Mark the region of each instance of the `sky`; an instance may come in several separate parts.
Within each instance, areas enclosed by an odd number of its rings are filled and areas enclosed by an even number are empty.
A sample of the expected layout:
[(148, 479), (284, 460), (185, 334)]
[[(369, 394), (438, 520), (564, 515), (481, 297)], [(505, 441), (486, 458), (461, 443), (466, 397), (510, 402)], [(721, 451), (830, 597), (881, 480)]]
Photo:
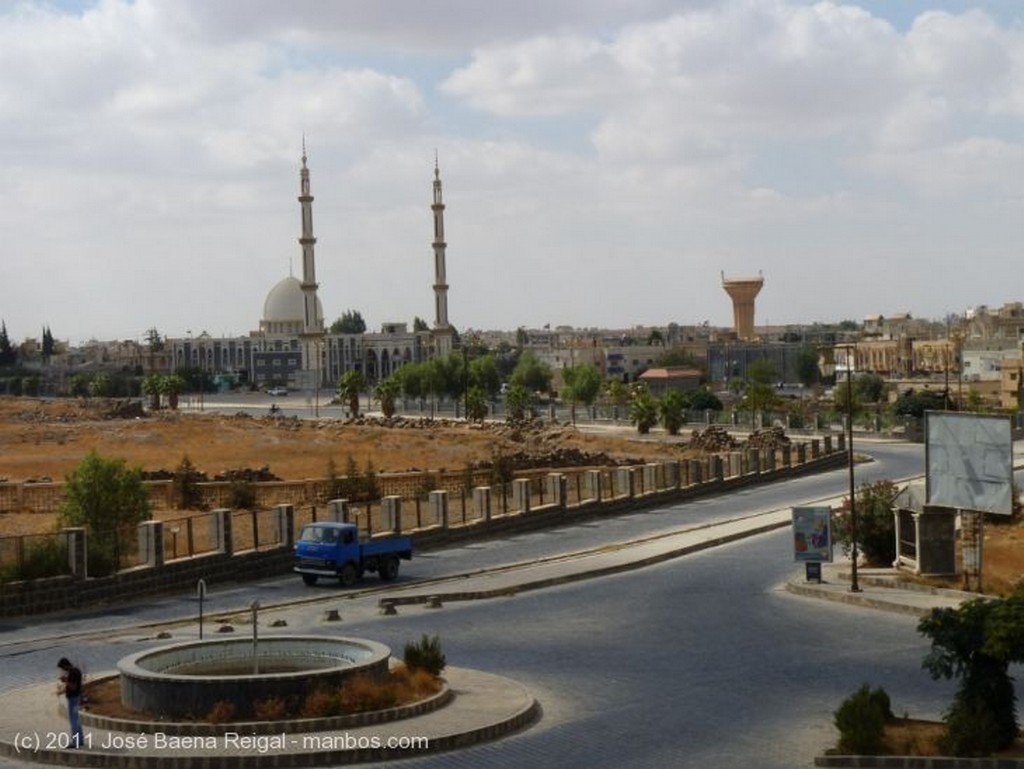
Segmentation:
[(258, 326), (267, 292), (290, 272), (301, 278), (299, 174), (304, 141), (311, 175), (319, 293), (327, 322), (356, 309), (374, 331), (386, 322), (433, 321), (432, 183), (436, 156), (444, 186), (449, 319), (459, 329), (662, 326), (669, 323), (731, 326), (732, 308), (721, 278), (763, 275), (755, 324), (830, 322), (906, 312), (923, 319), (1024, 299), (1024, 3), (1006, 2), (730, 0), (378, 0), (100, 0), (96, 2), (0, 0), (0, 317), (15, 342), (50, 329), (57, 340), (143, 339), (151, 327), (166, 336), (246, 334)]

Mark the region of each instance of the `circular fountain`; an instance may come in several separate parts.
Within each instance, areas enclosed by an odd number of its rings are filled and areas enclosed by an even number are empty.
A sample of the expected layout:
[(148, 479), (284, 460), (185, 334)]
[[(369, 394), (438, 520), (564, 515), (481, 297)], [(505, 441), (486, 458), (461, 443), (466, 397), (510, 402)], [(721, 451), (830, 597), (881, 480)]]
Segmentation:
[(230, 702), (238, 716), (251, 716), (253, 703), (274, 698), (288, 699), (304, 696), (320, 688), (337, 688), (356, 675), (380, 679), (388, 674), (390, 650), (387, 646), (370, 640), (319, 636), (275, 636), (261, 639), (237, 638), (182, 643), (145, 651), (123, 658), (119, 663), (122, 704), (135, 710), (154, 714), (161, 718), (204, 717), (220, 702)]

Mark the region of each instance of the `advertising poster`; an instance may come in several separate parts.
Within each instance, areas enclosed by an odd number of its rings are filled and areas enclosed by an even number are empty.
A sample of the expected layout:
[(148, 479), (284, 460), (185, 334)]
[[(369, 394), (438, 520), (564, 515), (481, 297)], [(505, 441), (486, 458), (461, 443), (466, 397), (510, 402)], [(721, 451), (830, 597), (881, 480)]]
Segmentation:
[(794, 553), (794, 560), (798, 562), (832, 562), (832, 532), (830, 507), (801, 507), (792, 509)]

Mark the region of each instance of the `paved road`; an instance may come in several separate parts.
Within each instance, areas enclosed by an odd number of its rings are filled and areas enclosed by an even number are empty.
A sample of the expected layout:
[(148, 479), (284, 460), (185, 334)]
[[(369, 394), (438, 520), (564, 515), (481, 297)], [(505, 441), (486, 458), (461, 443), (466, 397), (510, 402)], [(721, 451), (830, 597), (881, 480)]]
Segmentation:
[[(629, 574), (504, 599), (408, 611), (386, 618), (341, 609), (346, 618), (340, 632), (379, 639), (397, 649), (422, 633), (439, 633), (452, 664), (505, 674), (530, 686), (545, 705), (545, 721), (519, 736), (456, 754), (405, 762), (412, 767), (455, 766), (809, 766), (813, 755), (832, 740), (829, 713), (864, 680), (886, 684), (897, 710), (934, 717), (948, 701), (949, 689), (932, 682), (919, 669), (925, 646), (915, 633), (913, 620), (796, 598), (776, 589), (793, 572), (788, 535), (782, 531)], [(425, 577), (533, 558), (749, 512), (782, 507), (843, 492), (848, 481), (843, 471), (584, 526), (471, 545), (415, 560), (409, 574)], [(108, 629), (196, 611), (191, 600), (168, 599), (147, 607), (114, 609), (91, 617), (8, 624), (0, 636), (1, 689), (52, 679), (54, 660), (61, 655), (86, 660), (91, 670), (110, 668), (121, 656), (153, 645), (152, 631)], [(296, 595), (316, 595), (292, 578), (214, 592), (210, 599), (224, 607), (243, 606), (256, 595), (264, 602)], [(858, 468), (858, 483), (871, 477), (900, 477), (921, 470), (920, 447), (876, 446), (877, 463)], [(35, 640), (89, 629), (105, 631), (102, 638), (80, 638), (72, 642)], [(309, 606), (306, 623), (315, 626), (317, 609)], [(327, 588), (323, 595), (332, 600), (338, 591)]]

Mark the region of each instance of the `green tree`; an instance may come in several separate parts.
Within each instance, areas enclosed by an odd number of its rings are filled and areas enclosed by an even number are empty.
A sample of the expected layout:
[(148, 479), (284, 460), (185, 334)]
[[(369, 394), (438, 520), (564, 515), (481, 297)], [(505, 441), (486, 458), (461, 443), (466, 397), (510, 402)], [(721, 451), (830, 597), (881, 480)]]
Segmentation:
[(920, 419), (924, 417), (925, 410), (946, 410), (950, 405), (948, 398), (945, 393), (926, 390), (915, 391), (911, 389), (901, 395), (893, 405), (893, 413), (898, 416), (912, 417)]
[(50, 358), (55, 354), (55, 343), (51, 332), (49, 326), (47, 326), (43, 329), (42, 340), (42, 356), (45, 362), (49, 362)]
[(499, 393), (501, 384), (501, 376), (498, 366), (497, 360), (494, 355), (486, 354), (480, 357), (474, 358), (469, 362), (469, 380), (471, 387), (478, 387), (486, 397), (493, 399)]
[(424, 332), (429, 330), (429, 327), (425, 320), (416, 315), (413, 322), (413, 331), (417, 333), (420, 332)]
[(680, 348), (672, 348), (667, 351), (657, 358), (654, 366), (667, 368), (672, 367), (680, 367), (701, 368), (697, 361), (692, 354)]
[(111, 397), (114, 393), (114, 381), (110, 374), (103, 372), (99, 372), (91, 380), (89, 384), (89, 394), (93, 397), (103, 398), (104, 397)]
[(548, 392), (552, 376), (551, 367), (540, 361), (531, 351), (524, 351), (519, 357), (510, 379), (510, 383), (520, 385), (533, 392)]
[(472, 386), (469, 390), (466, 397), (466, 415), (468, 420), (480, 422), (484, 420), (488, 413), (488, 408), (486, 395), (480, 387)]
[(686, 411), (689, 405), (689, 400), (684, 392), (676, 390), (669, 390), (657, 403), (662, 425), (670, 435), (678, 435), (681, 428), (685, 423)]
[(600, 374), (594, 366), (586, 363), (577, 366), (567, 367), (562, 371), (563, 385), (561, 389), (561, 398), (570, 402), (572, 424), (576, 423), (576, 407), (578, 403), (588, 406), (592, 405), (600, 392), (602, 381)]
[(65, 479), (65, 493), (60, 519), (63, 526), (85, 526), (88, 532), (90, 564), (97, 568), (92, 572), (95, 576), (103, 563), (113, 570), (117, 569), (129, 543), (135, 540), (137, 525), (150, 517), (150, 505), (140, 468), (129, 468), (123, 459), (105, 459), (93, 449)]
[(14, 348), (8, 336), (5, 321), (0, 321), (0, 367), (6, 367), (13, 366), (17, 360), (17, 352)]
[(845, 380), (837, 384), (833, 392), (833, 403), (835, 411), (844, 415), (848, 413), (848, 403), (855, 418), (863, 412), (863, 405), (855, 380), (853, 388), (848, 390), (848, 384)]
[(179, 395), (185, 390), (186, 382), (184, 378), (177, 374), (161, 376), (160, 385), (161, 394), (166, 396), (168, 400), (168, 404), (172, 410), (176, 410), (178, 406)]
[(162, 392), (162, 384), (163, 376), (153, 373), (146, 375), (142, 382), (142, 393), (150, 398), (150, 409), (154, 411), (160, 409), (160, 396)]
[(692, 394), (691, 399), (690, 408), (694, 410), (705, 411), (707, 410), (718, 411), (723, 411), (723, 405), (720, 399), (706, 388), (702, 388)]
[(394, 375), (379, 382), (374, 389), (374, 394), (376, 398), (380, 403), (382, 412), (386, 418), (392, 417), (395, 412), (396, 400), (401, 391), (401, 385), (398, 379)]
[(819, 381), (820, 374), (818, 360), (818, 353), (813, 347), (802, 347), (797, 354), (796, 363), (796, 371), (799, 382), (806, 387), (811, 387)]
[(652, 329), (646, 341), (648, 346), (664, 346), (664, 336), (661, 330), (657, 329)]
[(366, 332), (366, 324), (360, 312), (355, 310), (346, 310), (330, 327), (330, 333), (335, 334), (361, 334)]
[(403, 366), (397, 371), (395, 375), (401, 387), (402, 393), (404, 397), (417, 400), (421, 399), (426, 395), (427, 391), (425, 383), (425, 377), (426, 373), (424, 364), (419, 363), (415, 364), (407, 364)]
[(859, 376), (854, 379), (854, 395), (859, 396), (862, 401), (870, 403), (879, 403), (884, 399), (887, 388), (885, 381), (880, 375), (868, 373)]
[(956, 756), (983, 756), (1010, 746), (1016, 738), (1018, 730), (1013, 682), (1008, 672), (1010, 664), (1024, 661), (1024, 597), (1019, 590), (1007, 599), (978, 598), (963, 604), (958, 608), (935, 609), (920, 621), (918, 631), (932, 640), (932, 646), (922, 665), (934, 678), (961, 679), (951, 707), (945, 714), (946, 730), (943, 749)]
[(69, 392), (72, 397), (87, 397), (89, 394), (89, 388), (90, 376), (83, 374), (75, 374), (70, 378), (69, 385)]
[(774, 384), (777, 380), (777, 372), (775, 368), (769, 361), (762, 359), (750, 364), (747, 369), (747, 383), (746, 390), (742, 404), (742, 408), (755, 412), (765, 412), (774, 407), (778, 401)]
[(508, 389), (505, 396), (506, 416), (506, 421), (514, 423), (522, 421), (532, 414), (535, 398), (533, 392), (518, 384), (512, 384)]
[(175, 470), (172, 480), (172, 494), (178, 508), (184, 510), (198, 510), (205, 509), (202, 492), (198, 485), (203, 479), (203, 474), (199, 472), (186, 453)]
[[(892, 481), (883, 480), (862, 484), (855, 494), (857, 521), (857, 541), (859, 550), (870, 565), (879, 566), (890, 566), (896, 558), (894, 503), (899, 491)], [(852, 549), (850, 502), (848, 497), (843, 500), (834, 518), (834, 540), (843, 546), (844, 553), (850, 553)]]
[(648, 434), (658, 421), (658, 404), (646, 387), (639, 387), (634, 393), (629, 409), (629, 419), (637, 428), (639, 434)]
[(366, 387), (366, 381), (362, 373), (357, 370), (349, 370), (344, 373), (339, 380), (337, 388), (339, 396), (343, 402), (347, 403), (349, 411), (353, 417), (359, 417), (359, 397)]

